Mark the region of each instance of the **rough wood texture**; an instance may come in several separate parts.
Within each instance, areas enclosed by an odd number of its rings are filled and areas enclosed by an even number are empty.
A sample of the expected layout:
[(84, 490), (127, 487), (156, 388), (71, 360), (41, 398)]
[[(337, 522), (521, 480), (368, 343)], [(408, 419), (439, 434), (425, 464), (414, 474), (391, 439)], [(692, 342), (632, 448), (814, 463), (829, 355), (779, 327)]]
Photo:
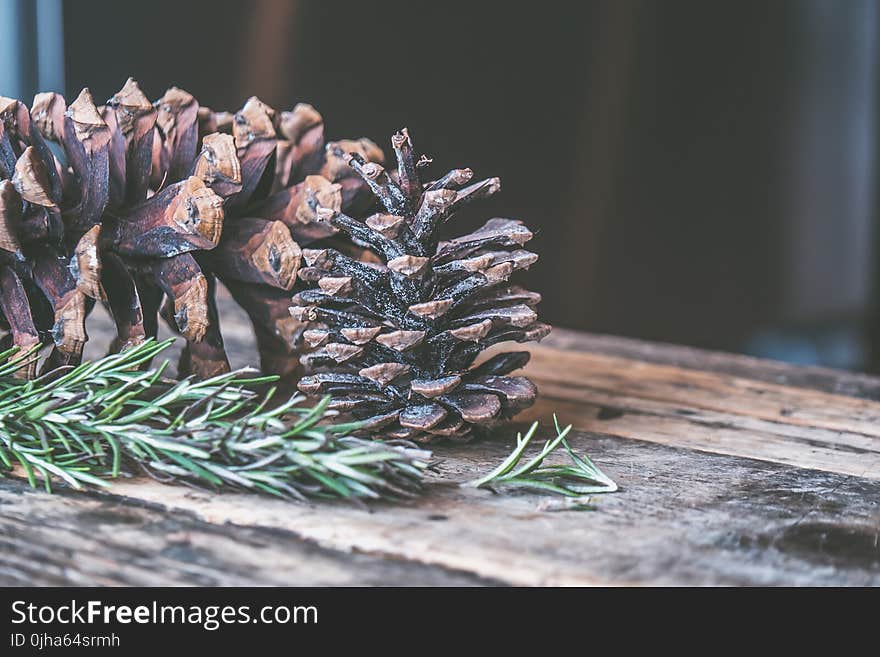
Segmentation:
[[(581, 429), (605, 432), (624, 437), (726, 454), (749, 457), (880, 480), (880, 402), (807, 388), (765, 382), (769, 371), (780, 380), (787, 380), (780, 370), (787, 369), (792, 380), (802, 380), (797, 368), (743, 358), (737, 373), (703, 371), (639, 360), (635, 351), (630, 357), (601, 354), (592, 337), (565, 332), (532, 350), (532, 359), (526, 371), (536, 380), (542, 393), (539, 405), (523, 416), (542, 418), (555, 411)], [(822, 380), (820, 388), (840, 389), (840, 385)], [(745, 367), (752, 364), (755, 377)], [(727, 356), (731, 365), (738, 357)]]
[[(20, 583), (24, 576), (40, 583), (344, 583), (431, 584), (435, 583), (580, 584), (699, 584), (880, 585), (880, 422), (880, 402), (871, 398), (880, 381), (859, 375), (804, 369), (735, 356), (562, 331), (531, 347), (532, 361), (524, 372), (538, 382), (542, 397), (529, 413), (548, 422), (552, 411), (576, 425), (573, 446), (588, 453), (622, 487), (619, 493), (597, 497), (595, 512), (538, 512), (542, 496), (528, 494), (501, 496), (456, 486), (495, 465), (512, 447), (514, 428), (501, 429), (491, 441), (434, 448), (441, 462), (425, 497), (409, 505), (376, 507), (371, 514), (340, 504), (304, 506), (245, 495), (216, 495), (144, 481), (118, 482), (111, 495), (46, 494), (27, 491), (21, 482), (1, 484), (0, 499), (0, 583)], [(232, 367), (254, 362), (255, 345), (244, 314), (223, 294), (217, 296)], [(111, 319), (97, 314), (90, 317), (90, 333), (113, 332)]]
[(880, 554), (876, 545), (880, 524), (876, 504), (880, 496), (879, 482), (745, 459), (721, 456), (580, 432), (573, 439), (574, 447), (587, 451), (621, 485), (622, 492), (598, 499), (596, 512), (538, 512), (541, 496), (506, 496), (456, 487), (455, 482), (468, 480), (496, 465), (512, 447), (509, 439), (438, 450), (440, 480), (419, 503), (402, 507), (382, 507), (368, 514), (342, 505), (292, 506), (272, 500), (257, 504), (249, 496), (229, 495), (221, 499), (184, 489), (126, 483), (117, 492), (192, 512), (212, 523), (228, 522), (285, 529), (330, 548), (428, 563), (519, 585), (652, 584), (854, 584), (880, 584)]
[(462, 586), (494, 583), (470, 574), (432, 567), (416, 561), (390, 561), (370, 555), (353, 555), (320, 547), (289, 532), (255, 527), (219, 526), (199, 520), (191, 513), (169, 514), (161, 507), (133, 500), (121, 500), (89, 495), (62, 495), (47, 505), (43, 496), (23, 487), (21, 482), (0, 480), (0, 582), (12, 586), (104, 585), (189, 586), (294, 585), (348, 586), (359, 585), (406, 585), (412, 581), (445, 586)]

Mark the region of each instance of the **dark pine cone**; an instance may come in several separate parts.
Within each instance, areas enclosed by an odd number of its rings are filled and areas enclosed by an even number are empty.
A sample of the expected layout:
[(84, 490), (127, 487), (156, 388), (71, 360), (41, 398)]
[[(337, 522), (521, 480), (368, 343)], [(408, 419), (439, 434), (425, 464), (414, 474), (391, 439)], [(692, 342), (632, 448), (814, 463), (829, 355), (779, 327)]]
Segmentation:
[(541, 296), (508, 282), (515, 270), (527, 269), (538, 256), (521, 248), (533, 235), (519, 220), (492, 218), (475, 232), (446, 241), (438, 241), (439, 228), (458, 210), (475, 199), (487, 197), (500, 190), (500, 179), (492, 178), (471, 184), (472, 170), (457, 168), (438, 180), (423, 185), (418, 172), (431, 161), (423, 157), (416, 162), (408, 134), (405, 129), (391, 138), (399, 169), (392, 178), (381, 166), (352, 153), (348, 156), (350, 166), (364, 179), (385, 209), (361, 221), (333, 209), (318, 208), (318, 217), (373, 251), (384, 265), (357, 261), (331, 248), (304, 250), (300, 278), (317, 286), (296, 295), (290, 312), (296, 320), (315, 322), (303, 335), (307, 343), (319, 349), (302, 357), (303, 364), (313, 373), (300, 380), (299, 389), (311, 395), (331, 394), (333, 407), (365, 422), (362, 432), (423, 441), (439, 437), (466, 438), (477, 427), (488, 427), (533, 404), (537, 388), (528, 378), (506, 375), (528, 363), (529, 352), (500, 353), (474, 367), (475, 358), (485, 349), (500, 342), (540, 340), (551, 327), (538, 322), (535, 308)]

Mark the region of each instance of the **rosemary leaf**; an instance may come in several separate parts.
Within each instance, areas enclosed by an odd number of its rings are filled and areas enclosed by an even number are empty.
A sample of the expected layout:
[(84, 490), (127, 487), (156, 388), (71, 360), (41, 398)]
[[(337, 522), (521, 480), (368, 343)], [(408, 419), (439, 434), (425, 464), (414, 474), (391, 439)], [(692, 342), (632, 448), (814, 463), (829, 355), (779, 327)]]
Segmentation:
[(23, 381), (12, 376), (35, 354), (6, 350), (0, 354), (0, 476), (19, 466), (33, 488), (38, 485), (38, 474), (49, 491), (52, 478), (73, 487), (107, 486), (110, 479), (146, 472), (161, 481), (188, 483), (218, 490), (247, 490), (297, 500), (333, 498), (383, 500), (405, 499), (419, 493), (431, 454), (407, 444), (364, 441), (346, 436), (357, 424), (332, 424), (335, 413), (328, 409), (328, 398), (312, 407), (302, 407), (297, 397), (273, 404), (274, 388), (262, 393), (260, 387), (277, 379), (258, 375), (252, 370), (240, 370), (201, 381), (190, 379), (174, 381), (162, 377), (168, 361), (151, 368), (147, 365), (173, 342), (151, 341), (93, 362), (59, 369), (34, 381)]
[[(562, 430), (554, 414), (556, 437), (545, 442), (543, 448), (533, 457), (521, 466), (520, 462), (538, 427), (538, 422), (532, 424), (525, 436), (518, 434), (516, 447), (497, 467), (487, 474), (464, 485), (479, 488), (488, 488), (493, 490), (501, 488), (522, 489), (559, 495), (572, 501), (565, 504), (541, 504), (541, 510), (568, 510), (592, 508), (588, 495), (614, 492), (618, 490), (617, 484), (597, 467), (587, 455), (577, 455), (565, 439), (571, 430), (571, 424)], [(571, 460), (572, 465), (544, 465), (544, 460), (557, 450), (561, 445)]]

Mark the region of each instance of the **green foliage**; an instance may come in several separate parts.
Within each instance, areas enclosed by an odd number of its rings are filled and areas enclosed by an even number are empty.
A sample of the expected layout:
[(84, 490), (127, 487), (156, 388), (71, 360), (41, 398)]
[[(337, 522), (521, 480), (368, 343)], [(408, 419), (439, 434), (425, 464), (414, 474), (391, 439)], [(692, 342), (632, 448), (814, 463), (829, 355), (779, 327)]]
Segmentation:
[(345, 435), (356, 425), (329, 423), (334, 413), (328, 410), (329, 398), (312, 407), (300, 407), (297, 396), (273, 405), (274, 387), (263, 393), (258, 391), (276, 377), (258, 377), (247, 369), (197, 381), (190, 378), (176, 381), (162, 377), (168, 361), (156, 368), (144, 367), (172, 343), (150, 341), (129, 350), (71, 368), (62, 368), (29, 382), (12, 377), (27, 360), (37, 358), (37, 353), (19, 354), (15, 349), (0, 353), (0, 476), (18, 465), (34, 487), (40, 479), (48, 491), (56, 480), (75, 488), (106, 485), (114, 478), (144, 472), (161, 481), (186, 483), (213, 489), (239, 489), (301, 500), (320, 498), (343, 498), (351, 500), (401, 499), (418, 494), (430, 454), (407, 443), (366, 441)]
[[(535, 456), (523, 463), (524, 454), (538, 427), (538, 422), (533, 423), (525, 436), (517, 433), (517, 445), (501, 464), (486, 475), (467, 484), (474, 487), (494, 489), (501, 488), (517, 488), (559, 495), (572, 499), (560, 507), (570, 509), (588, 506), (589, 499), (584, 497), (594, 494), (614, 492), (618, 489), (617, 484), (606, 475), (585, 455), (577, 455), (565, 439), (573, 426), (561, 430), (557, 419), (554, 414), (556, 437), (545, 442), (544, 446)], [(561, 446), (572, 461), (570, 465), (544, 465), (544, 460)]]

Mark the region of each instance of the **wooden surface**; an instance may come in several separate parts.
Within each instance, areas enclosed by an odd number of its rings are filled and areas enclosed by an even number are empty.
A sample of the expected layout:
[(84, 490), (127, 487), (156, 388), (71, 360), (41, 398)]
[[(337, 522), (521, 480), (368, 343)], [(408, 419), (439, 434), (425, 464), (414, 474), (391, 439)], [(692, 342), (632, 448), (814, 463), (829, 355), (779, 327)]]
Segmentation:
[[(542, 495), (499, 495), (457, 486), (496, 465), (511, 450), (515, 430), (511, 426), (478, 444), (436, 447), (439, 466), (421, 500), (400, 506), (377, 505), (368, 513), (336, 502), (309, 506), (241, 494), (216, 495), (140, 480), (117, 482), (111, 493), (62, 493), (52, 496), (30, 490), (19, 480), (0, 480), (0, 584), (105, 584), (474, 585), (705, 584), (880, 585), (880, 379), (624, 339), (558, 330), (533, 350), (533, 360), (525, 371), (540, 385), (540, 402), (519, 419), (548, 421), (553, 412), (574, 425), (573, 447), (588, 453), (622, 487), (619, 493), (596, 497), (596, 511), (539, 512)], [(221, 317), (233, 367), (255, 362), (253, 343), (241, 313), (222, 297)], [(89, 322), (91, 356), (98, 356), (109, 326), (107, 318), (97, 313)]]

